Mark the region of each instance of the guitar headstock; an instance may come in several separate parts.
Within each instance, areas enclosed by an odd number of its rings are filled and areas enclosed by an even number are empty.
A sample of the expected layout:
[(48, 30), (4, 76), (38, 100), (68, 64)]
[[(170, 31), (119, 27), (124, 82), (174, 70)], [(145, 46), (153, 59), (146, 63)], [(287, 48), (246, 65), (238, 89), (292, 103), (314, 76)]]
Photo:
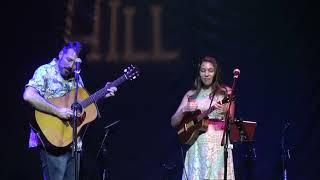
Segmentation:
[(139, 69), (137, 68), (133, 65), (129, 65), (128, 67), (124, 69), (124, 76), (127, 78), (125, 79), (132, 80), (136, 79), (139, 75)]

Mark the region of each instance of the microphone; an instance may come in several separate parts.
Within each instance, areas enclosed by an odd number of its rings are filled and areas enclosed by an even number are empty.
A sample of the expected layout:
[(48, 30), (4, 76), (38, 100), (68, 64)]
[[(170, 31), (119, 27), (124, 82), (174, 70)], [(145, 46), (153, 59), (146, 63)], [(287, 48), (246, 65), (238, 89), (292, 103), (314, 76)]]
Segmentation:
[(80, 58), (76, 58), (75, 61), (75, 63), (76, 67), (74, 72), (77, 74), (79, 74), (81, 70), (80, 67), (80, 65), (82, 61)]
[(240, 69), (237, 68), (233, 70), (234, 78), (236, 78), (237, 79), (240, 74)]
[(290, 122), (287, 122), (283, 125), (282, 134), (286, 133), (285, 132), (289, 127), (291, 125)]

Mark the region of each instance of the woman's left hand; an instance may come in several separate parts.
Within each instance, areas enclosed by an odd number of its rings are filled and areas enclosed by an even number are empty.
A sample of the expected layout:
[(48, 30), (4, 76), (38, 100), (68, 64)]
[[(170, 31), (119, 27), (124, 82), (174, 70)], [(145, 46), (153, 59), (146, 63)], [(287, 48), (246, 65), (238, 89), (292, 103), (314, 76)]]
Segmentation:
[(223, 105), (219, 102), (213, 102), (213, 105), (212, 105), (215, 109), (219, 109), (223, 108)]

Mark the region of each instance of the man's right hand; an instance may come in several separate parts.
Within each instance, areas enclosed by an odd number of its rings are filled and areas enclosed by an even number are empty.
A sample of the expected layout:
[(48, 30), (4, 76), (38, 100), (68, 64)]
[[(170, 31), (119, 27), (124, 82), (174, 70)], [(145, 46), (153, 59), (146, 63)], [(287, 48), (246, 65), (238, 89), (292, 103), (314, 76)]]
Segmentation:
[(59, 107), (57, 110), (56, 116), (57, 116), (61, 119), (65, 120), (69, 120), (71, 119), (73, 115), (73, 111), (71, 109), (62, 107)]

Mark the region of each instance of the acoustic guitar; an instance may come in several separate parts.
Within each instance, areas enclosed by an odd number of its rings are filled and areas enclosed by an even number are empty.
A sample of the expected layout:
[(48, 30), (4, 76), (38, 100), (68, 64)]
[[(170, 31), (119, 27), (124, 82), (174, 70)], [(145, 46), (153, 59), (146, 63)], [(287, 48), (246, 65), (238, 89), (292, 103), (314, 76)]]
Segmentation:
[[(69, 148), (72, 142), (73, 138), (73, 124), (72, 120), (62, 120), (57, 117), (47, 113), (35, 110), (35, 118), (30, 123), (33, 129), (41, 136), (41, 140), (45, 142), (46, 147), (52, 150), (59, 150)], [(96, 119), (98, 113), (97, 110), (96, 102), (107, 94), (110, 87), (116, 87), (118, 86), (127, 80), (132, 80), (136, 78), (139, 74), (138, 69), (132, 65), (131, 65), (125, 69), (123, 75), (118, 78), (111, 83), (107, 85), (103, 88), (91, 95), (83, 88), (79, 87), (78, 92), (78, 102), (82, 107), (84, 111), (83, 115), (77, 118), (77, 132), (79, 132), (84, 125)], [(58, 106), (70, 108), (73, 103), (75, 96), (75, 90), (72, 91), (61, 97), (46, 99), (50, 102)]]
[[(200, 134), (207, 131), (208, 125), (208, 119), (207, 121), (208, 115), (215, 109), (212, 105), (209, 109), (203, 112), (201, 110), (197, 110), (193, 112), (186, 112), (183, 117), (180, 123), (177, 127), (179, 141), (183, 144), (185, 144), (192, 145), (196, 140)], [(230, 98), (227, 97), (220, 101), (220, 104), (224, 104), (230, 102)], [(231, 98), (231, 101), (234, 101), (235, 97), (234, 96)]]

